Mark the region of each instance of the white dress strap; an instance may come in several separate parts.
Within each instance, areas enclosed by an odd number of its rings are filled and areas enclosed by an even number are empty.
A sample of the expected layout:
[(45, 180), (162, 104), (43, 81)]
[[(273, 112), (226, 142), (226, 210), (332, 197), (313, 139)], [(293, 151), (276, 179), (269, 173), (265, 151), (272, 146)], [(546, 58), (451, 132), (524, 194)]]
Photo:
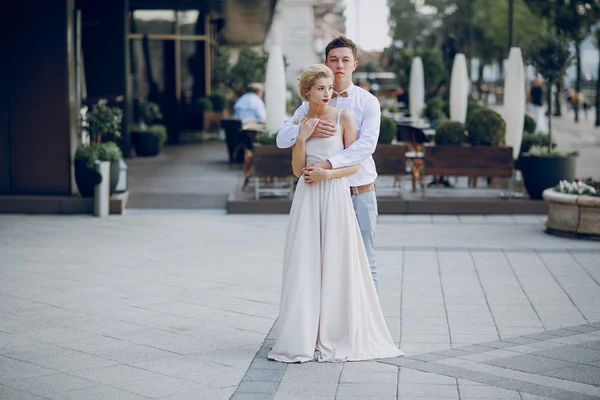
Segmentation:
[(342, 110), (340, 109), (338, 113), (337, 124), (338, 126), (340, 122), (340, 118)]

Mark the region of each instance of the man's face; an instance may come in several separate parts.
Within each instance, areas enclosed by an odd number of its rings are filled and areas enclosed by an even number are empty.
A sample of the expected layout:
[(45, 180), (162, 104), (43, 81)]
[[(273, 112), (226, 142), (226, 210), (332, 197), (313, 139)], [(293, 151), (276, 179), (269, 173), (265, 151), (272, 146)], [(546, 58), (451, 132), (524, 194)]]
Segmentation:
[(325, 64), (332, 70), (336, 81), (351, 81), (352, 77), (352, 74), (358, 65), (358, 62), (354, 58), (352, 50), (346, 47), (339, 48), (336, 48), (329, 51)]

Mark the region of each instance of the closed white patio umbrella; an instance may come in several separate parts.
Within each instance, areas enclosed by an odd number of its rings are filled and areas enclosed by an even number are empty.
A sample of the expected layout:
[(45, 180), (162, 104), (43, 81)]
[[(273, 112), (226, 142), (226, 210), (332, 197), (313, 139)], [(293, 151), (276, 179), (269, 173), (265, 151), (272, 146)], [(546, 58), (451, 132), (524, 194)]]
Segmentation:
[(425, 90), (424, 73), (422, 59), (418, 56), (413, 58), (410, 72), (409, 83), (409, 110), (413, 119), (420, 119), (425, 105)]
[(285, 121), (286, 115), (286, 85), (284, 61), (280, 45), (273, 45), (270, 49), (266, 72), (265, 93), (266, 119), (266, 128), (269, 133), (277, 133)]
[(504, 117), (506, 124), (506, 146), (513, 146), (513, 159), (518, 159), (522, 138), (526, 103), (525, 82), (525, 73), (521, 50), (518, 46), (510, 49), (504, 87)]
[[(506, 124), (506, 135), (505, 137), (506, 145), (512, 147), (513, 159), (517, 160), (519, 156), (523, 132), (524, 119), (526, 107), (525, 78), (525, 72), (521, 49), (517, 47), (512, 47), (509, 53), (504, 86), (504, 101), (503, 114)], [(522, 193), (517, 193), (513, 190), (516, 178), (516, 170), (513, 169), (513, 175), (511, 178), (509, 192), (502, 194), (502, 197), (522, 197)]]
[(464, 124), (466, 121), (467, 110), (469, 91), (469, 80), (465, 55), (461, 53), (455, 55), (451, 74), (450, 87), (450, 119)]

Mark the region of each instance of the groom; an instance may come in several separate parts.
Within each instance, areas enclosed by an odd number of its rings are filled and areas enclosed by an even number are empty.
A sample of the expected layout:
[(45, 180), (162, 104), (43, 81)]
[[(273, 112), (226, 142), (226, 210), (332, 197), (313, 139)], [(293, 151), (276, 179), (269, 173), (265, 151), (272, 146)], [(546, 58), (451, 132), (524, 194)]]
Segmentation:
[[(378, 140), (381, 114), (379, 100), (367, 91), (352, 84), (352, 74), (358, 65), (357, 56), (357, 47), (353, 41), (343, 36), (331, 40), (325, 50), (326, 59), (325, 64), (334, 72), (333, 94), (329, 105), (334, 107), (351, 111), (356, 122), (358, 139), (339, 154), (326, 161), (304, 168), (304, 179), (313, 182), (325, 179), (316, 167), (326, 169), (339, 168), (359, 164), (359, 169), (357, 173), (348, 177), (354, 207), (366, 250), (374, 283), (377, 290), (379, 281), (375, 263), (374, 234), (378, 212), (374, 185), (377, 175), (373, 156)], [(288, 148), (295, 144), (298, 133), (298, 126), (293, 122), (305, 116), (308, 110), (308, 105), (305, 101), (296, 111), (291, 119), (282, 127), (277, 136), (277, 147)], [(312, 136), (325, 138), (334, 135), (336, 131), (336, 121), (320, 120)]]

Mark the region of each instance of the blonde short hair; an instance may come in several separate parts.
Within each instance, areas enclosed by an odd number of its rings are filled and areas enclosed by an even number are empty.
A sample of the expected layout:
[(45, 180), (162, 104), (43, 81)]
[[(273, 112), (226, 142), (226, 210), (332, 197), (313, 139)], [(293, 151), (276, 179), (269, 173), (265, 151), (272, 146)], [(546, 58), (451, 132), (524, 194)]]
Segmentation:
[(298, 79), (299, 80), (298, 84), (299, 92), (300, 97), (304, 100), (308, 100), (306, 96), (317, 79), (325, 78), (329, 78), (333, 80), (334, 76), (332, 70), (324, 64), (313, 64), (305, 69), (300, 75)]

